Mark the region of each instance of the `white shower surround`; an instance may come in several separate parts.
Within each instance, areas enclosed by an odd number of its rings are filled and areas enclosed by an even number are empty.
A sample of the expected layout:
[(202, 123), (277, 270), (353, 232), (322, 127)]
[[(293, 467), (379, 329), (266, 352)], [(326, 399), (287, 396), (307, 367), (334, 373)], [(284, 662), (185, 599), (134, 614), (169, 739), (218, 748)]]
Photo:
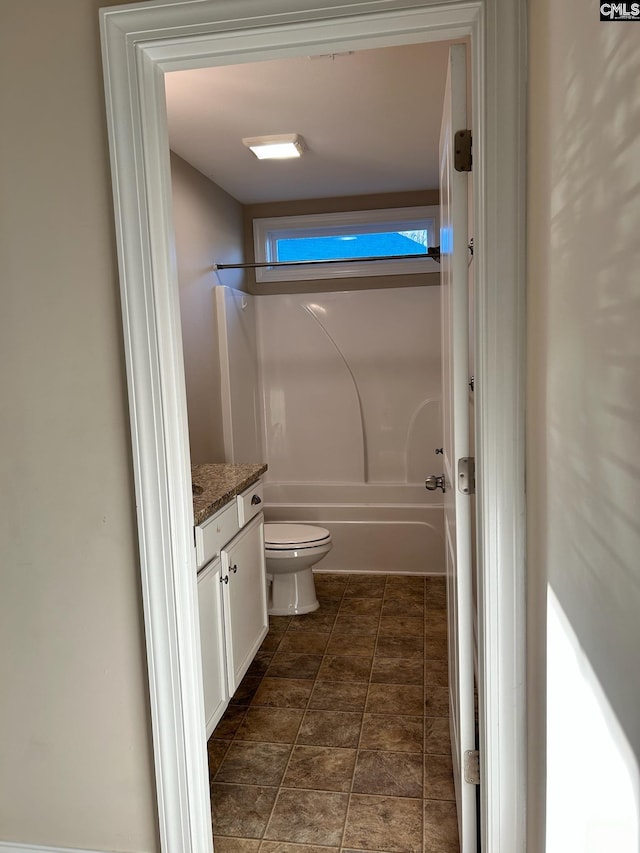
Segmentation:
[(266, 513), (268, 520), (318, 523), (330, 530), (335, 545), (318, 570), (342, 572), (395, 572), (405, 574), (441, 574), (444, 570), (441, 500), (424, 490), (424, 477), (437, 471), (435, 448), (441, 446), (440, 296), (438, 287), (414, 287), (345, 292), (265, 295), (255, 298), (265, 454), (269, 467), (265, 491)]
[(440, 296), (438, 287), (412, 287), (331, 293), (277, 294), (257, 297), (258, 353), (264, 412), (263, 428), (270, 480), (277, 483), (423, 483), (426, 467), (434, 461), (434, 449), (442, 444), (441, 412)]

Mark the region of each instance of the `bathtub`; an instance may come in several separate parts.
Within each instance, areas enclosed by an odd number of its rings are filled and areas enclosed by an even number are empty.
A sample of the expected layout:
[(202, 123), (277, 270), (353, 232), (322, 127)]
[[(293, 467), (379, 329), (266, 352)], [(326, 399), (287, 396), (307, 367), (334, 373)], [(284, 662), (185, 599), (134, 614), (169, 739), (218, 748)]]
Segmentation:
[(421, 484), (324, 484), (266, 483), (264, 488), (265, 520), (318, 524), (330, 530), (333, 541), (333, 549), (314, 570), (319, 572), (390, 573), (417, 575), (440, 575), (445, 573), (444, 557), (443, 508)]

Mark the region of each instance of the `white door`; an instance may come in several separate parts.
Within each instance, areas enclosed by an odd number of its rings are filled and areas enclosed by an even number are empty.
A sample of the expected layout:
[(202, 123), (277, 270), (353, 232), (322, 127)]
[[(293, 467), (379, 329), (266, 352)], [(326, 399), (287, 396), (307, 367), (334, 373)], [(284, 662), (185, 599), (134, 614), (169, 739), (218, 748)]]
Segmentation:
[(466, 86), (466, 46), (458, 45), (451, 47), (440, 140), (441, 248), (441, 293), (442, 297), (444, 472), (445, 537), (448, 605), (450, 724), (452, 753), (461, 853), (477, 853), (477, 823), (476, 786), (464, 780), (465, 752), (476, 750), (474, 699), (473, 608), (471, 544), (471, 498), (459, 489), (460, 460), (469, 456), (468, 352), (469, 348), (468, 237), (468, 173), (454, 169), (454, 134), (467, 127)]

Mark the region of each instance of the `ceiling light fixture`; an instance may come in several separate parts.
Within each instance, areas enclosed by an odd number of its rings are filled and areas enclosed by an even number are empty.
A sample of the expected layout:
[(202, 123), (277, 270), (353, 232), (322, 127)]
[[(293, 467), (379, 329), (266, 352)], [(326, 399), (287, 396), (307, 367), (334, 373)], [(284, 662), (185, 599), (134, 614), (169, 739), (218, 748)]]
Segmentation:
[(266, 159), (282, 159), (299, 158), (305, 149), (304, 140), (299, 134), (282, 134), (278, 135), (249, 138), (243, 138), (242, 141), (245, 146), (249, 148), (256, 157), (261, 160)]

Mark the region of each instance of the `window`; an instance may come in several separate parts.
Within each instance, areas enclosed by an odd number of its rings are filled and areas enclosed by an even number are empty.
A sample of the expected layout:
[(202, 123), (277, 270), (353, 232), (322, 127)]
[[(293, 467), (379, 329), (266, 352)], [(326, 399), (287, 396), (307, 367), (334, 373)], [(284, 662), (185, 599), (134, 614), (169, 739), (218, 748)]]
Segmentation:
[[(254, 220), (254, 246), (256, 263), (294, 262), (299, 265), (256, 268), (256, 281), (265, 283), (278, 281), (309, 280), (429, 272), (439, 271), (439, 265), (427, 256), (429, 248), (439, 244), (438, 207), (421, 207), (270, 218)], [(412, 257), (395, 260), (358, 261), (365, 258), (388, 258), (399, 255)]]

